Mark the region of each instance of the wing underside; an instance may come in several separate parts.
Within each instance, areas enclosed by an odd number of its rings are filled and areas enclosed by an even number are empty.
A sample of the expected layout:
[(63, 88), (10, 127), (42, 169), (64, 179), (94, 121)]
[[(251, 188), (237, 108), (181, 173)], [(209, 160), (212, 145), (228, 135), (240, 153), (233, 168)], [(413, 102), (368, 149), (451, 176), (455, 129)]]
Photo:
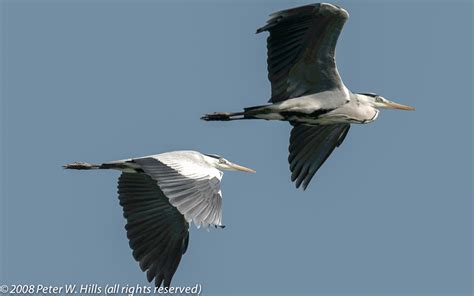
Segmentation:
[(348, 13), (340, 7), (330, 4), (323, 3), (304, 6), (273, 13), (265, 26), (257, 30), (257, 33), (269, 31), (270, 35), (267, 40), (267, 53), (268, 75), (272, 89), (272, 95), (270, 102), (275, 103), (297, 97), (314, 93), (343, 88), (343, 84), (338, 73), (335, 60), (335, 49), (337, 41), (344, 24), (348, 17)]
[(186, 221), (190, 222), (193, 221), (199, 227), (201, 226), (206, 227), (210, 225), (221, 226), (222, 216), (221, 211), (222, 201), (220, 187), (220, 181), (217, 177), (210, 175), (206, 169), (202, 170), (198, 167), (193, 171), (185, 175), (184, 173), (179, 171), (179, 165), (184, 166), (178, 162), (167, 165), (157, 159), (151, 157), (134, 160), (144, 171), (154, 179), (171, 204), (184, 216)]
[(133, 256), (139, 263), (141, 270), (147, 272), (147, 279), (151, 282), (154, 278), (157, 288), (162, 284), (169, 287), (173, 276), (180, 262), (182, 256), (186, 251), (189, 239), (188, 224), (181, 213), (173, 206), (169, 202), (167, 198), (159, 188), (154, 180), (144, 173), (122, 173), (119, 179), (118, 186), (119, 199), (127, 222), (125, 227), (130, 246), (133, 251)]
[(342, 143), (350, 128), (350, 124), (334, 124), (330, 125), (320, 125), (316, 126), (298, 125), (293, 128), (291, 132), (289, 150), (289, 156), (288, 160), (290, 165), (290, 169), (292, 173), (291, 180), (294, 181), (297, 188), (301, 185), (306, 189), (314, 175), (323, 164), (333, 151), (337, 147)]

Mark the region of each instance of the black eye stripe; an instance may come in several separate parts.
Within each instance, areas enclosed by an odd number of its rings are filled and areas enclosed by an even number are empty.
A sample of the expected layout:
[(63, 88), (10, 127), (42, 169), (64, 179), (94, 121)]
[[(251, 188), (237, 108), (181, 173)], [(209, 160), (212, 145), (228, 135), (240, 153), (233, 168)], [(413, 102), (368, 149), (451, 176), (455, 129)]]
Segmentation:
[(378, 96), (374, 93), (359, 93), (359, 94), (368, 96), (372, 97), (376, 97)]
[(218, 155), (214, 154), (206, 154), (206, 156), (218, 159), (221, 159), (222, 157)]

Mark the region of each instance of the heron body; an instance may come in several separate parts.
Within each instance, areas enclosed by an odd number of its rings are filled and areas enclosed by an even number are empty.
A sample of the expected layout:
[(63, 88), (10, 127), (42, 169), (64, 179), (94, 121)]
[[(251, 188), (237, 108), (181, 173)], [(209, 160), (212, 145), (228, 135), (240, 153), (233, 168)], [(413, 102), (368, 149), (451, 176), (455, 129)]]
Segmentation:
[[(372, 122), (377, 118), (379, 111), (370, 105), (365, 103), (366, 99), (363, 95), (350, 93), (346, 88), (346, 91), (340, 92), (335, 91), (313, 94), (284, 101), (254, 109), (250, 109), (245, 113), (244, 118), (248, 119), (252, 118), (257, 119), (288, 121), (293, 124), (319, 125), (322, 124), (359, 123), (363, 124)], [(347, 98), (347, 102), (338, 107), (333, 108), (325, 105), (328, 96), (334, 97), (339, 96), (342, 98)]]
[(375, 121), (379, 114), (379, 109), (384, 108), (407, 110), (414, 110), (414, 108), (393, 102), (373, 93), (354, 93), (345, 86), (341, 79), (336, 65), (335, 52), (336, 44), (343, 27), (349, 16), (346, 10), (336, 5), (325, 3), (319, 3), (272, 13), (265, 26), (257, 30), (257, 34), (268, 30), (267, 50), (268, 77), (271, 83), (271, 97), (267, 105), (244, 108), (244, 112), (219, 112), (204, 115), (201, 119), (208, 121), (224, 121), (250, 119), (279, 120), (288, 121), (293, 127), (290, 137), (289, 160), (292, 179), (298, 187), (306, 188), (314, 175), (336, 147), (342, 143), (352, 123), (364, 124)]
[(213, 226), (223, 228), (221, 211), (222, 195), (220, 188), (220, 184), (223, 174), (222, 170), (238, 170), (248, 172), (255, 171), (233, 163), (217, 155), (200, 153), (195, 151), (175, 151), (150, 156), (114, 161), (101, 164), (93, 164), (81, 162), (77, 162), (65, 165), (66, 169), (86, 170), (95, 169), (110, 169), (122, 171), (118, 181), (118, 190), (119, 198), (127, 223), (125, 227), (134, 258), (138, 261), (141, 269), (147, 272), (147, 279), (151, 282), (154, 278), (156, 287), (163, 285), (169, 287), (173, 276), (178, 266), (182, 256), (187, 250), (189, 239), (189, 223), (194, 222), (197, 227), (206, 227)]

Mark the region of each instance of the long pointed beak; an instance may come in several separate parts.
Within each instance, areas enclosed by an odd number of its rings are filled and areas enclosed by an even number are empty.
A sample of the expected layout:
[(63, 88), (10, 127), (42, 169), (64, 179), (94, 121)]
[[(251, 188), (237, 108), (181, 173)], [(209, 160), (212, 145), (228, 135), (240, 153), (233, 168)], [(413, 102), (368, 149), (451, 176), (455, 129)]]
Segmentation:
[(395, 109), (405, 110), (412, 111), (416, 109), (413, 107), (389, 101), (390, 102), (385, 103), (386, 107), (386, 108)]
[(256, 173), (256, 171), (252, 169), (242, 166), (232, 163), (228, 166), (232, 169), (245, 172), (252, 173)]

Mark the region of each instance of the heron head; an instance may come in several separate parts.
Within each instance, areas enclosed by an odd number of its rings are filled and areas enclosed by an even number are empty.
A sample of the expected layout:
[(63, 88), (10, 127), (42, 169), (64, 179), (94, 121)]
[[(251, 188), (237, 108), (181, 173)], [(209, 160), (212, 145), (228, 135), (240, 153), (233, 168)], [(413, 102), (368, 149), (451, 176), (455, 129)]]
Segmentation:
[(233, 163), (222, 157), (218, 155), (212, 154), (207, 154), (205, 155), (209, 157), (208, 162), (217, 169), (224, 170), (242, 171), (244, 172), (255, 173), (255, 170), (246, 167)]
[(359, 98), (364, 98), (367, 102), (375, 108), (379, 109), (384, 108), (389, 109), (410, 110), (415, 110), (415, 108), (413, 107), (401, 104), (388, 100), (383, 97), (373, 93), (362, 93), (358, 95), (361, 97)]

